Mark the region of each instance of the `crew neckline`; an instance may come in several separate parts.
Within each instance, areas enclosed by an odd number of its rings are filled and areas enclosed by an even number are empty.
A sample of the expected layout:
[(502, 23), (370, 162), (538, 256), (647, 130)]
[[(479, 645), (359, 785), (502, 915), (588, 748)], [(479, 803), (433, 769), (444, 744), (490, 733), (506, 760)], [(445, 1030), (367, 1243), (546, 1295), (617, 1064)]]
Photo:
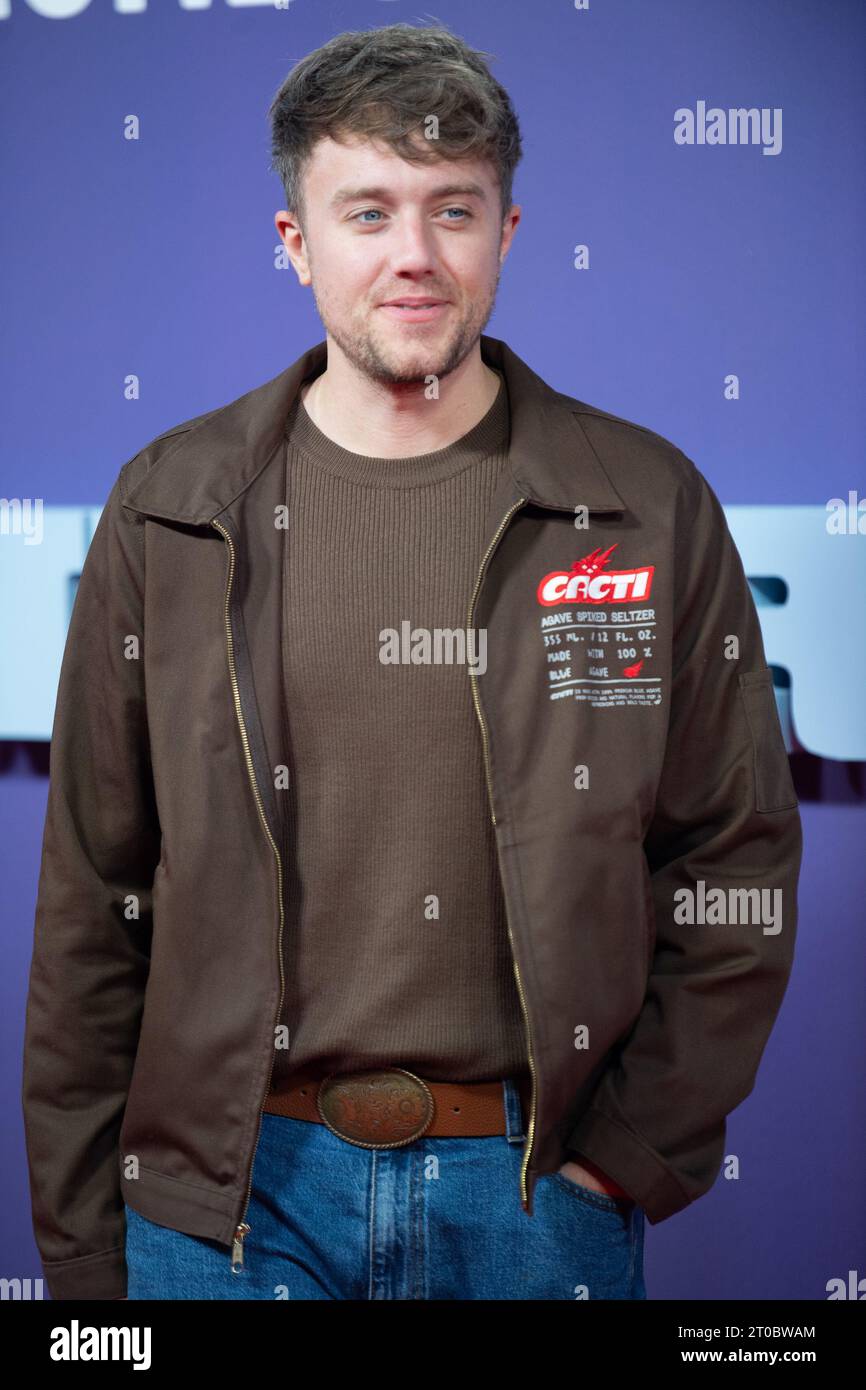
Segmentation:
[(441, 449), (423, 454), (404, 457), (385, 457), (367, 456), (345, 449), (320, 430), (306, 409), (299, 390), (287, 420), (287, 433), (293, 446), (302, 451), (307, 460), (330, 473), (358, 482), (379, 487), (406, 488), (444, 480), (489, 457), (507, 444), (509, 429), (508, 396), (503, 374), (497, 371), (499, 382), (497, 393), (486, 414), (464, 435)]

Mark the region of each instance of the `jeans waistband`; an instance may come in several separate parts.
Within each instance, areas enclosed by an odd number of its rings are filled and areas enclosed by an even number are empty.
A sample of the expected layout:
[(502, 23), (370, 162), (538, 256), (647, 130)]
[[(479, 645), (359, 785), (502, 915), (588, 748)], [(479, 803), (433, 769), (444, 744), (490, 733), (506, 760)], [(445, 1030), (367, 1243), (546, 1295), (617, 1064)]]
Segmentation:
[(506, 1124), (506, 1137), (510, 1143), (523, 1143), (526, 1136), (526, 1126), (519, 1091), (515, 1080), (511, 1078), (503, 1079), (504, 1104)]

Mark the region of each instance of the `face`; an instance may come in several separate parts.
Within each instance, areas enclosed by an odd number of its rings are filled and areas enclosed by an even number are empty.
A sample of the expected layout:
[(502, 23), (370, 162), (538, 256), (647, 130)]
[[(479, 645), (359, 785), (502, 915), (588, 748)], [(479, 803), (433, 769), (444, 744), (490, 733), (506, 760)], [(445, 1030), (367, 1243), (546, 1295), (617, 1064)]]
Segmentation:
[[(329, 336), (354, 366), (378, 383), (423, 383), (431, 373), (440, 379), (453, 371), (474, 347), (492, 312), (501, 269), (521, 213), (515, 205), (502, 221), (498, 184), (492, 165), (483, 160), (411, 163), (363, 138), (354, 137), (345, 145), (326, 138), (317, 144), (304, 179), (306, 237), (291, 214), (280, 211), (274, 219), (302, 285), (311, 283), (319, 314)], [(425, 309), (400, 309), (387, 303), (427, 298), (438, 302)]]

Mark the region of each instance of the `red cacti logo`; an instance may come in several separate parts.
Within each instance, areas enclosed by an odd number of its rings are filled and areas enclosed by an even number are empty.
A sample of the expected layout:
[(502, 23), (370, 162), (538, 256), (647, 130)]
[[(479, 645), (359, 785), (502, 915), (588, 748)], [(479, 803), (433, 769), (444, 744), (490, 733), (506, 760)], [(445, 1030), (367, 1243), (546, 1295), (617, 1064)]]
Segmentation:
[(612, 553), (618, 543), (614, 543), (605, 550), (597, 547), (573, 564), (569, 571), (558, 570), (547, 573), (537, 587), (537, 601), (544, 606), (583, 601), (594, 604), (621, 603), (646, 600), (650, 595), (654, 565), (622, 570), (610, 570), (606, 568)]

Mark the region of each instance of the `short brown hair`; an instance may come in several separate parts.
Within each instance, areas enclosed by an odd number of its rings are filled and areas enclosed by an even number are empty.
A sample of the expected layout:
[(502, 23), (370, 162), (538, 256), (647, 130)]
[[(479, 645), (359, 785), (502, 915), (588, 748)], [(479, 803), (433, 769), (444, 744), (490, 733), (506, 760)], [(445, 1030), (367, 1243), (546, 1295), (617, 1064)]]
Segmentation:
[[(317, 142), (326, 136), (339, 141), (347, 132), (383, 141), (408, 162), (421, 163), (437, 159), (488, 158), (498, 175), (503, 221), (511, 205), (513, 174), (522, 153), (519, 125), (508, 94), (491, 74), (484, 59), (492, 56), (470, 48), (443, 25), (420, 27), (399, 23), (375, 29), (343, 32), (299, 61), (285, 79), (268, 110), (272, 133), (272, 169), (279, 174), (285, 190), (287, 209), (296, 215), (303, 231), (305, 212), (301, 179)], [(438, 118), (438, 139), (424, 140), (421, 125), (431, 115)]]

